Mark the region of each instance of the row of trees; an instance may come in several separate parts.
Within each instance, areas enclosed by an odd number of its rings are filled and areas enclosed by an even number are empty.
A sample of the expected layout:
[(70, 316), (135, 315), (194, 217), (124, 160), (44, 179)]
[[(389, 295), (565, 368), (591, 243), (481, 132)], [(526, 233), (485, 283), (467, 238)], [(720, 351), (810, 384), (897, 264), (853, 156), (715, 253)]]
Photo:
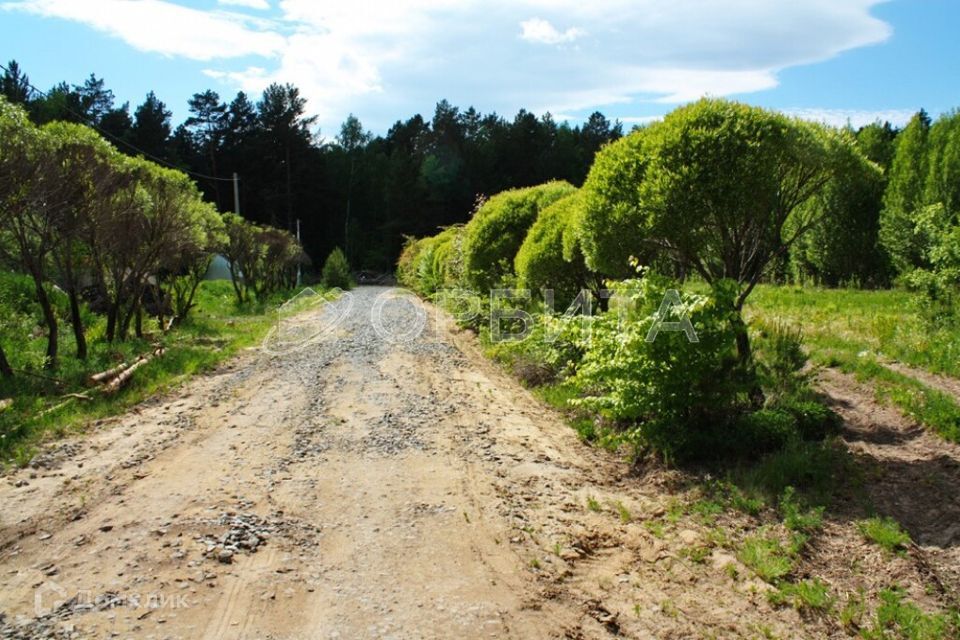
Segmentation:
[(953, 111), (940, 117), (934, 122), (923, 112), (916, 115), (902, 133), (892, 161), (880, 224), (880, 235), (894, 265), (907, 283), (925, 292), (929, 303), (923, 309), (935, 322), (956, 321), (960, 286), (960, 112)]
[(430, 119), (418, 115), (396, 122), (384, 136), (372, 136), (355, 117), (349, 117), (338, 131), (321, 138), (298, 89), (291, 85), (271, 85), (257, 101), (242, 92), (227, 101), (211, 90), (197, 92), (188, 103), (190, 117), (175, 127), (168, 106), (151, 92), (140, 106), (118, 105), (102, 79), (91, 76), (81, 85), (58, 84), (42, 96), (32, 92), (26, 74), (12, 61), (0, 82), (0, 88), (11, 102), (24, 104), (34, 122), (68, 121), (92, 125), (105, 133), (121, 151), (135, 155), (142, 152), (192, 173), (221, 179), (197, 178), (205, 198), (220, 210), (233, 210), (233, 192), (228, 180), (235, 171), (240, 177), (241, 213), (251, 221), (293, 232), (300, 219), (304, 246), (316, 264), (336, 246), (341, 246), (355, 269), (391, 270), (405, 235), (426, 235), (440, 226), (466, 221), (477, 196), (558, 179), (581, 185), (599, 148), (622, 135), (621, 126), (596, 113), (583, 126), (572, 126), (522, 110), (511, 119), (454, 106), (442, 100)]
[[(59, 325), (52, 298), (55, 287), (61, 289), (68, 299), (77, 358), (86, 359), (88, 347), (81, 305), (83, 297), (106, 316), (106, 340), (126, 340), (132, 331), (141, 336), (143, 311), (157, 316), (162, 330), (185, 318), (194, 304), (196, 291), (216, 252), (225, 252), (242, 275), (243, 286), (260, 294), (287, 283), (303, 253), (289, 232), (257, 227), (233, 216), (222, 217), (187, 175), (140, 158), (123, 155), (94, 131), (82, 125), (57, 121), (39, 127), (32, 124), (24, 110), (0, 97), (0, 260), (5, 266), (30, 276), (47, 331), (46, 366), (58, 366)], [(9, 377), (13, 371), (0, 344), (0, 373)]]
[(845, 198), (835, 196), (852, 174), (864, 181), (879, 180), (883, 172), (863, 154), (851, 133), (789, 118), (781, 114), (722, 100), (703, 100), (671, 112), (663, 121), (634, 132), (601, 150), (581, 190), (563, 182), (501, 193), (482, 203), (466, 226), (451, 228), (432, 238), (410, 242), (401, 258), (399, 273), (402, 281), (427, 294), (444, 285), (460, 285), (482, 292), (504, 284), (552, 288), (567, 302), (580, 288), (595, 289), (599, 280), (634, 276), (637, 262), (680, 277), (693, 273), (714, 287), (733, 282), (732, 308), (740, 362), (749, 366), (752, 351), (741, 316), (746, 298), (780, 260), (785, 260), (808, 232), (850, 217)]
[[(427, 295), (449, 287), (470, 289), (484, 297), (493, 288), (552, 289), (557, 303), (568, 304), (581, 289), (597, 291), (603, 282), (616, 292), (618, 313), (600, 313), (584, 319), (541, 313), (530, 338), (516, 347), (495, 345), (496, 352), (515, 350), (558, 375), (564, 371), (582, 406), (631, 428), (641, 444), (671, 456), (714, 456), (736, 448), (737, 455), (780, 447), (792, 439), (822, 437), (831, 419), (795, 374), (804, 364), (797, 337), (784, 333), (774, 339), (773, 360), (758, 358), (743, 315), (745, 302), (760, 281), (792, 262), (791, 255), (813, 231), (853, 217), (857, 199), (839, 194), (852, 176), (865, 183), (882, 179), (883, 171), (866, 157), (853, 133), (790, 118), (779, 113), (724, 100), (703, 100), (671, 111), (663, 120), (606, 146), (597, 156), (582, 189), (561, 181), (500, 193), (481, 203), (467, 225), (449, 227), (436, 236), (408, 242), (397, 267), (401, 281)], [(648, 339), (657, 326), (664, 295), (692, 275), (709, 285), (709, 296), (685, 291), (670, 312), (692, 321), (699, 338), (693, 345), (684, 332)], [(477, 304), (463, 291), (444, 299), (460, 313), (460, 299)], [(515, 303), (521, 313), (538, 311), (538, 303)], [(499, 314), (490, 315), (491, 333), (495, 328)], [(623, 310), (629, 322), (619, 324)]]

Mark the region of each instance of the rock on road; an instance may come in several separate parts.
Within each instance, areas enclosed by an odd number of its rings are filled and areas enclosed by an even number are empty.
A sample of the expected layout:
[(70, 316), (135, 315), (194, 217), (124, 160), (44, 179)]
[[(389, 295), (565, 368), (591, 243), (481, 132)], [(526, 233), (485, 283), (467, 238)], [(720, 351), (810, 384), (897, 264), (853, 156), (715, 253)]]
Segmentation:
[(124, 416), (104, 421), (82, 437), (65, 440), (0, 485), (0, 637), (293, 638), (506, 638), (599, 637), (617, 631), (616, 616), (564, 581), (577, 559), (591, 552), (588, 530), (575, 524), (588, 496), (601, 490), (621, 465), (578, 443), (573, 431), (482, 358), (470, 337), (453, 331), (435, 309), (407, 295), (396, 297), (383, 288), (363, 287), (335, 303), (296, 317), (301, 329), (317, 326), (320, 335), (298, 348), (250, 351), (212, 374), (192, 380), (175, 393), (143, 403)]

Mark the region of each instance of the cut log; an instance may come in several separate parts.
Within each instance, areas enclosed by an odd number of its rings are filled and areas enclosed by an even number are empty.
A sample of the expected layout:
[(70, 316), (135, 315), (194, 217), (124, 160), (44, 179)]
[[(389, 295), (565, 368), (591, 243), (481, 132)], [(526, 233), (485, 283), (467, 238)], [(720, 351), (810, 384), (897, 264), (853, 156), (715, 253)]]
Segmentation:
[(105, 371), (91, 375), (89, 379), (92, 384), (100, 384), (108, 381), (120, 374), (129, 366), (128, 363), (124, 362), (115, 367)]
[[(132, 376), (136, 370), (149, 362), (155, 356), (140, 356), (137, 360), (119, 374), (104, 387), (104, 393), (113, 393), (119, 390)], [(159, 349), (154, 352), (155, 355), (159, 353), (162, 354), (162, 349)]]

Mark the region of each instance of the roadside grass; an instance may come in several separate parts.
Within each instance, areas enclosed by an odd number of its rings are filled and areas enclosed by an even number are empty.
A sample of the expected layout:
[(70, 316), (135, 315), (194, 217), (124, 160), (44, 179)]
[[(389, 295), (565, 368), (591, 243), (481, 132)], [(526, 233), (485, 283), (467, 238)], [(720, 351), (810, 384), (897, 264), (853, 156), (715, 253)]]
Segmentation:
[(793, 572), (795, 565), (795, 554), (777, 538), (763, 534), (759, 534), (745, 538), (737, 555), (738, 559), (764, 581), (771, 583), (775, 583), (785, 578)]
[[(784, 447), (759, 456), (693, 468), (680, 489), (685, 495), (672, 497), (657, 516), (626, 517), (615, 501), (606, 510), (593, 497), (587, 497), (586, 510), (605, 513), (628, 526), (639, 526), (654, 539), (669, 540), (671, 531), (692, 525), (707, 527), (702, 543), (684, 545), (676, 554), (694, 565), (705, 564), (714, 548), (728, 549), (749, 572), (770, 585), (766, 594), (771, 605), (830, 619), (852, 636), (875, 639), (916, 639), (958, 637), (960, 618), (950, 608), (927, 613), (897, 588), (865, 591), (844, 595), (844, 580), (830, 584), (809, 571), (817, 565), (809, 559), (819, 551), (818, 537), (827, 535), (824, 522), (836, 505), (841, 519), (831, 523), (830, 530), (839, 525), (892, 552), (903, 549), (910, 539), (893, 521), (873, 519), (852, 523), (844, 507), (858, 504), (867, 509), (866, 476), (835, 431), (828, 430), (812, 439), (791, 438)], [(960, 441), (960, 406), (953, 398), (883, 364), (891, 359), (935, 373), (960, 377), (960, 331), (939, 330), (931, 334), (914, 305), (914, 295), (902, 290), (882, 291), (836, 290), (768, 285), (759, 287), (748, 303), (747, 316), (756, 331), (758, 354), (771, 327), (781, 327), (784, 335), (797, 332), (814, 365), (837, 367), (875, 388), (878, 402), (889, 404), (949, 440)], [(562, 412), (584, 443), (621, 452), (631, 446), (620, 425), (572, 405), (580, 392), (560, 376), (541, 378), (520, 376), (509, 356), (487, 352), (523, 381), (542, 401)], [(799, 410), (819, 427), (820, 401), (813, 394)], [(806, 386), (812, 378), (805, 370), (794, 378), (789, 371), (784, 381)], [(731, 562), (723, 568), (734, 582), (743, 576)], [(535, 348), (522, 353), (533, 364), (537, 364)], [(660, 605), (665, 615), (672, 615), (669, 600)], [(774, 396), (789, 387), (776, 388)]]
[(899, 523), (891, 518), (874, 517), (857, 523), (857, 527), (862, 536), (867, 540), (882, 547), (888, 554), (903, 553), (911, 541), (909, 534), (900, 527)]
[(784, 322), (800, 326), (813, 363), (838, 368), (875, 387), (878, 401), (892, 405), (949, 441), (960, 442), (960, 405), (953, 397), (932, 388), (913, 378), (883, 366), (883, 360), (894, 359), (914, 367), (949, 376), (960, 377), (960, 330), (930, 329), (917, 313), (914, 295), (902, 290), (872, 291), (765, 285), (757, 288), (748, 305), (747, 317), (765, 322)]
[(747, 309), (748, 317), (778, 317), (802, 327), (806, 344), (827, 355), (855, 356), (865, 351), (937, 373), (960, 377), (960, 331), (941, 330), (931, 331), (917, 312), (915, 295), (902, 289), (884, 290), (831, 289), (812, 287), (761, 285), (751, 294)]
[(901, 588), (893, 587), (880, 591), (878, 598), (880, 602), (871, 625), (862, 629), (859, 635), (866, 640), (889, 640), (893, 639), (918, 640), (939, 640), (943, 638), (956, 637), (953, 633), (960, 631), (960, 617), (957, 612), (937, 613), (926, 613), (915, 604), (906, 600), (906, 594)]
[(775, 590), (768, 593), (768, 600), (776, 606), (791, 606), (799, 611), (809, 610), (826, 613), (830, 612), (834, 608), (835, 598), (830, 592), (827, 585), (818, 578), (805, 580), (795, 583), (783, 583)]
[[(277, 320), (273, 311), (285, 297), (280, 293), (266, 301), (238, 306), (230, 283), (223, 281), (203, 282), (197, 292), (197, 304), (186, 321), (167, 334), (160, 335), (155, 319), (144, 317), (145, 338), (110, 344), (104, 340), (105, 318), (85, 311), (90, 353), (86, 362), (74, 358), (75, 342), (66, 317), (62, 318), (60, 338), (60, 362), (57, 371), (42, 369), (46, 338), (37, 331), (17, 336), (4, 335), (4, 347), (18, 374), (11, 380), (0, 379), (0, 398), (12, 398), (12, 406), (0, 414), (0, 466), (9, 464), (24, 465), (29, 462), (38, 444), (45, 439), (60, 437), (80, 429), (89, 422), (120, 413), (150, 396), (175, 386), (191, 375), (207, 371), (243, 350), (259, 343)], [(149, 353), (159, 341), (165, 348), (164, 354), (137, 370), (124, 389), (111, 396), (93, 392), (86, 384), (89, 375), (135, 359), (140, 354)], [(89, 395), (89, 400), (71, 398), (68, 394)], [(1, 301), (0, 313), (6, 312)]]

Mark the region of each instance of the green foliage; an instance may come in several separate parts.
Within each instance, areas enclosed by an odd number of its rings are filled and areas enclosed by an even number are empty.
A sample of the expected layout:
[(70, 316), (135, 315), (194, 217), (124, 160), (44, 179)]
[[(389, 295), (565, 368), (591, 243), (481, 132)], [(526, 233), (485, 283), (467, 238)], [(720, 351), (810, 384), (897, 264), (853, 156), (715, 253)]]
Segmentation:
[(868, 287), (887, 286), (892, 274), (888, 256), (879, 244), (880, 214), (886, 182), (880, 168), (870, 162), (852, 144), (838, 147), (835, 160), (834, 178), (822, 191), (804, 205), (806, 216), (814, 221), (810, 232), (800, 237), (790, 251), (795, 279), (833, 286), (852, 284)]
[(414, 237), (406, 236), (403, 247), (397, 262), (396, 271), (396, 275), (398, 283), (408, 288), (416, 290), (416, 267), (422, 246), (422, 241)]
[(573, 374), (579, 365), (587, 345), (583, 333), (585, 324), (581, 317), (538, 315), (528, 335), (522, 340), (503, 341), (490, 346), (488, 352), (495, 359), (503, 363), (523, 381), (531, 386), (540, 386), (560, 378), (566, 378)]
[(908, 533), (902, 530), (899, 524), (892, 518), (874, 517), (857, 523), (857, 527), (861, 534), (869, 541), (880, 546), (888, 553), (899, 553), (904, 551), (911, 541)]
[(576, 226), (581, 205), (581, 194), (577, 192), (561, 199), (540, 211), (529, 231), (515, 258), (515, 269), (519, 279), (518, 286), (538, 292), (542, 289), (551, 289), (554, 293), (555, 308), (559, 311), (565, 310), (582, 289), (596, 289), (597, 279), (587, 267), (577, 241), (578, 230)]
[(859, 155), (851, 140), (825, 128), (787, 118), (782, 114), (723, 100), (704, 99), (672, 111), (664, 120), (605, 149), (596, 159), (595, 168), (584, 187), (586, 202), (583, 226), (584, 246), (589, 265), (607, 270), (623, 260), (625, 251), (635, 254), (656, 246), (687, 271), (696, 272), (711, 284), (728, 278), (737, 283), (737, 308), (764, 272), (768, 264), (816, 221), (816, 211), (803, 205), (821, 193), (835, 173), (838, 155)]
[(765, 455), (752, 465), (735, 470), (732, 475), (737, 486), (749, 495), (760, 495), (771, 501), (784, 495), (789, 487), (800, 487), (812, 504), (823, 504), (833, 494), (841, 479), (850, 475), (850, 466), (847, 452), (841, 443), (833, 441), (819, 442), (808, 442), (792, 440), (783, 449)]
[(492, 197), (479, 207), (464, 229), (463, 248), (463, 263), (465, 284), (481, 292), (486, 292), (502, 283), (504, 279), (512, 276), (514, 259), (529, 229), (535, 222), (540, 211), (565, 196), (574, 192), (574, 188), (566, 182), (551, 182), (540, 186), (506, 191)]
[(784, 526), (789, 530), (803, 534), (810, 535), (820, 530), (823, 525), (823, 506), (805, 509), (802, 501), (797, 498), (795, 488), (791, 486), (785, 489), (779, 503), (779, 508), (784, 521)]
[(349, 290), (352, 286), (352, 280), (349, 265), (343, 251), (338, 247), (333, 250), (328, 256), (322, 268), (322, 282), (325, 287), (330, 288), (339, 288), (343, 290)]
[(923, 204), (923, 192), (927, 174), (928, 159), (927, 146), (930, 123), (924, 112), (915, 115), (898, 137), (895, 154), (890, 168), (888, 185), (885, 192), (880, 222), (880, 240), (890, 255), (894, 265), (900, 273), (906, 273), (917, 267), (923, 266), (923, 248), (919, 238), (914, 233), (913, 215)]
[[(618, 283), (611, 312), (592, 318), (588, 347), (574, 379), (586, 396), (575, 401), (579, 405), (599, 412), (610, 420), (637, 424), (630, 435), (641, 448), (652, 448), (669, 458), (683, 458), (726, 449), (736, 416), (741, 413), (743, 376), (738, 372), (733, 354), (733, 334), (731, 326), (732, 294), (730, 288), (718, 287), (712, 296), (682, 293), (680, 306), (671, 307), (672, 321), (687, 316), (698, 334), (699, 343), (690, 342), (684, 333), (661, 331), (653, 342), (646, 341), (649, 331), (659, 320), (657, 315), (666, 291), (678, 285), (649, 273), (644, 278)], [(618, 309), (626, 321), (620, 323)]]
[(639, 190), (646, 176), (649, 154), (645, 144), (648, 134), (647, 129), (638, 129), (629, 135), (605, 147), (597, 156), (582, 190), (583, 210), (579, 220), (579, 234), (582, 238), (583, 251), (588, 267), (595, 271), (619, 278), (630, 277), (633, 273), (631, 258), (639, 259), (643, 264), (653, 264), (657, 252), (648, 243), (649, 216), (641, 207)]

